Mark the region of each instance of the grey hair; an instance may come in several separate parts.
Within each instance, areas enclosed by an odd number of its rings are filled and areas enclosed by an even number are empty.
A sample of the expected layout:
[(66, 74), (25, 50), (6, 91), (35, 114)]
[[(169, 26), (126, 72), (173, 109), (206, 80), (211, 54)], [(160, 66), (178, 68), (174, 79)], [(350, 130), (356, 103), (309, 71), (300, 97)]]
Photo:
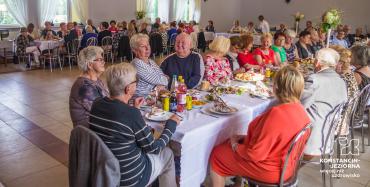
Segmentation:
[(297, 35), (298, 34), (294, 31), (290, 29), (287, 30), (283, 33), (287, 36), (292, 37), (290, 38), (295, 38)]
[(370, 64), (370, 47), (363, 45), (356, 45), (351, 48), (352, 56), (352, 64), (354, 65), (358, 65), (363, 67), (364, 66), (369, 66)]
[(124, 91), (127, 86), (135, 81), (137, 72), (136, 68), (131, 64), (127, 63), (121, 63), (119, 64), (110, 66), (106, 71), (106, 74), (107, 86), (111, 97), (123, 95)]
[(103, 49), (101, 47), (93, 46), (88, 46), (80, 51), (79, 56), (78, 65), (80, 69), (84, 72), (86, 72), (90, 69), (88, 69), (88, 65), (94, 61), (95, 60), (96, 60), (98, 54), (102, 54), (103, 53)]
[(92, 27), (93, 26), (87, 25), (85, 28), (87, 33), (93, 33), (94, 31)]
[(148, 35), (139, 33), (140, 34), (136, 34), (131, 37), (130, 41), (130, 45), (133, 50), (139, 49), (137, 48), (139, 47), (138, 44), (139, 40), (145, 39), (146, 40), (149, 42), (149, 38)]
[(332, 68), (336, 67), (336, 66), (340, 59), (340, 56), (338, 52), (333, 49), (329, 48), (322, 48), (324, 49), (320, 49), (316, 54), (316, 58), (320, 64), (321, 66), (326, 67), (332, 67)]

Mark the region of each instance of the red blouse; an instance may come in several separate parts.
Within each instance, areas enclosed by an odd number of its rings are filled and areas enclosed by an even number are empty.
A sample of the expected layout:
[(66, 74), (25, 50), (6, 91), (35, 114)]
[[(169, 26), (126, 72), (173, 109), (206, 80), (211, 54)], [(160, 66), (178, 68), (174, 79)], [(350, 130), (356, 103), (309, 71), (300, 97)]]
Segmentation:
[[(303, 106), (299, 103), (291, 103), (287, 104), (283, 104), (273, 107), (253, 120), (248, 127), (248, 132), (244, 139), (243, 143), (239, 144), (235, 153), (232, 149), (229, 141), (215, 147), (211, 154), (210, 161), (212, 169), (221, 176), (245, 176), (260, 181), (271, 183), (278, 183), (283, 161), (288, 150), (290, 144), (294, 136), (310, 122), (309, 118)], [(293, 165), (288, 165), (286, 172), (285, 179), (288, 179), (293, 173), (294, 169)], [(305, 139), (308, 139), (308, 133), (306, 133)], [(291, 155), (296, 155), (299, 153), (295, 152)]]
[(254, 65), (258, 65), (257, 61), (255, 59), (253, 54), (247, 51), (243, 52), (238, 53), (238, 54), (237, 58), (240, 66), (243, 67), (247, 64)]
[(268, 64), (273, 64), (275, 60), (274, 51), (271, 49), (268, 50), (268, 52), (270, 53), (266, 54), (259, 48), (258, 48), (254, 50), (254, 54), (256, 55), (260, 55), (262, 58), (263, 64), (264, 66)]

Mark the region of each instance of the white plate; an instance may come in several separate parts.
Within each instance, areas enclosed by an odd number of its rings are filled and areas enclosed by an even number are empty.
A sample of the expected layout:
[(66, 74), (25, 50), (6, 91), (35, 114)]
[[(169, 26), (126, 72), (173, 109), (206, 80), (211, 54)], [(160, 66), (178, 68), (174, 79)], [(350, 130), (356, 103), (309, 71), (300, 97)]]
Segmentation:
[(228, 115), (233, 114), (239, 111), (236, 107), (230, 106), (229, 107), (235, 110), (233, 111), (235, 112), (224, 112), (216, 111), (214, 107), (212, 106), (211, 105), (208, 109), (208, 111), (215, 114), (224, 115)]
[(163, 122), (168, 120), (173, 114), (174, 113), (168, 112), (164, 112), (163, 115), (156, 116), (152, 115), (148, 115), (151, 113), (149, 112), (144, 115), (146, 119), (153, 121), (159, 122)]

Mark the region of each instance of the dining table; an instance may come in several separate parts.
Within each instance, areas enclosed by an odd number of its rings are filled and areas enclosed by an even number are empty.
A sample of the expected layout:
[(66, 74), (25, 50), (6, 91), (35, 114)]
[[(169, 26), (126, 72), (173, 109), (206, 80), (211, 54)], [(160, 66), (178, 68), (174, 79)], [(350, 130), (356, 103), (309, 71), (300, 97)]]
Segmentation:
[(7, 64), (7, 51), (15, 52), (13, 51), (14, 45), (14, 41), (12, 40), (8, 40), (4, 39), (6, 40), (0, 40), (0, 50), (3, 54), (4, 55), (0, 55), (3, 59), (3, 63), (4, 63), (6, 67)]
[[(209, 103), (205, 105), (200, 109), (192, 109), (194, 110), (184, 112), (182, 121), (181, 121), (172, 137), (172, 141), (179, 143), (181, 145), (180, 168), (180, 187), (188, 187), (201, 186), (207, 175), (209, 166), (208, 164), (209, 158), (213, 148), (217, 145), (223, 142), (235, 134), (245, 135), (247, 132), (248, 126), (251, 121), (275, 103), (275, 99), (271, 98), (266, 98), (254, 97), (247, 93), (240, 94), (242, 95), (232, 94), (225, 94), (220, 97), (230, 106), (237, 108), (238, 112), (228, 115), (218, 115), (210, 112), (209, 108), (213, 106), (213, 104)], [(163, 122), (154, 122), (146, 119), (146, 123), (155, 129), (159, 130), (163, 129)], [(254, 84), (244, 82), (232, 81), (232, 86), (250, 86), (247, 84)], [(202, 97), (209, 92), (200, 92)]]
[(49, 49), (53, 49), (63, 45), (64, 44), (64, 40), (62, 39), (58, 39), (60, 40), (36, 40), (34, 41), (37, 46), (39, 47), (40, 51), (43, 51)]

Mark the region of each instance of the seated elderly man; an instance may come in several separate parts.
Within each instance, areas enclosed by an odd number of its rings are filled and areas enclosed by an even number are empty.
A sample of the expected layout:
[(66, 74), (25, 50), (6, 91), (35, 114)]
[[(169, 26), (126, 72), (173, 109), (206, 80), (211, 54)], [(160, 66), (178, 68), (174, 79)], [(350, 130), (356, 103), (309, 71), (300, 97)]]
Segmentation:
[(108, 95), (108, 91), (105, 86), (103, 82), (99, 77), (105, 71), (103, 53), (103, 49), (99, 47), (93, 46), (89, 46), (80, 51), (79, 56), (78, 65), (82, 72), (78, 77), (72, 86), (70, 95), (69, 100), (69, 105), (70, 115), (74, 126), (79, 125), (88, 126), (88, 120), (90, 111), (93, 101), (97, 98), (104, 97)]
[(130, 38), (130, 45), (134, 52), (136, 57), (131, 63), (136, 67), (138, 74), (139, 78), (136, 91), (136, 96), (146, 96), (150, 94), (155, 88), (160, 89), (165, 88), (168, 84), (168, 76), (166, 76), (155, 62), (149, 58), (151, 53), (151, 49), (149, 43), (149, 39), (148, 35), (142, 34), (136, 34)]
[(150, 127), (146, 125), (139, 109), (143, 102), (143, 98), (136, 98), (134, 101), (134, 107), (128, 104), (132, 97), (136, 91), (136, 70), (132, 64), (124, 63), (111, 66), (107, 69), (106, 76), (110, 96), (96, 100), (92, 106), (89, 123), (90, 129), (97, 133), (119, 161), (121, 175), (120, 186), (144, 187), (149, 185), (159, 176), (159, 185), (162, 187), (171, 187), (176, 186), (175, 175), (175, 165), (172, 151), (166, 146), (179, 123), (179, 119), (175, 114), (165, 123), (163, 131), (159, 138), (155, 140), (151, 131)]
[(51, 31), (54, 36), (57, 36), (57, 34), (53, 29), (52, 31), (52, 27), (51, 22), (47, 21), (44, 23), (45, 28), (44, 29), (43, 31), (42, 29), (41, 36), (42, 37), (46, 37), (46, 36), (49, 30), (50, 31)]
[(305, 89), (301, 99), (302, 104), (304, 105), (308, 113), (313, 126), (312, 132), (305, 149), (305, 159), (308, 160), (316, 156), (320, 156), (322, 153), (322, 149), (324, 146), (324, 140), (328, 133), (329, 128), (323, 124), (325, 119), (334, 108), (347, 100), (347, 89), (344, 80), (336, 73), (335, 69), (340, 58), (339, 54), (335, 50), (328, 48), (323, 48), (317, 52), (316, 57), (317, 60), (315, 64), (317, 72), (309, 76), (305, 83)]
[(339, 30), (338, 29), (337, 34), (330, 42), (331, 45), (339, 45), (345, 48), (349, 48), (349, 44), (350, 45), (348, 41), (346, 39), (345, 41), (346, 34), (344, 30)]
[[(192, 40), (190, 36), (185, 33), (180, 33), (176, 38), (175, 47), (176, 53), (168, 56), (162, 63), (160, 67), (164, 73), (171, 78), (174, 76), (172, 75), (182, 76), (184, 80), (187, 87), (191, 89), (195, 87), (199, 84), (203, 77), (204, 73), (204, 64), (201, 55), (190, 50), (192, 45)], [(172, 82), (172, 78), (169, 82), (169, 88)]]

